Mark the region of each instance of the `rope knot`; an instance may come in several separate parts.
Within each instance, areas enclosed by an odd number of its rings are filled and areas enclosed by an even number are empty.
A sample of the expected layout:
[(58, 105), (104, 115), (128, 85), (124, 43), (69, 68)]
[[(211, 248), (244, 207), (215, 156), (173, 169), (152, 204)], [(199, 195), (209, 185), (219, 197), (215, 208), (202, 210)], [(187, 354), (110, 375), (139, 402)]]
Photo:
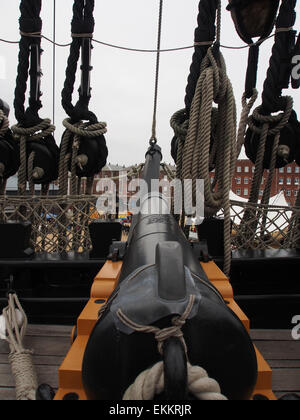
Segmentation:
[(190, 295), (189, 302), (185, 311), (181, 316), (177, 316), (172, 318), (172, 326), (162, 329), (152, 326), (145, 326), (138, 324), (131, 320), (125, 315), (121, 309), (117, 310), (117, 315), (121, 322), (133, 330), (139, 332), (149, 333), (153, 333), (158, 343), (158, 350), (161, 355), (163, 352), (163, 344), (167, 339), (171, 337), (175, 337), (180, 339), (184, 347), (186, 353), (187, 355), (187, 347), (185, 342), (183, 333), (181, 329), (184, 325), (190, 314), (194, 305), (195, 299), (195, 295)]
[[(267, 125), (268, 131), (268, 136), (276, 136), (288, 123), (290, 119), (293, 109), (293, 98), (287, 95), (284, 99), (286, 103), (286, 108), (280, 113), (276, 115), (266, 115), (262, 114), (262, 106), (258, 107), (254, 110), (253, 115), (249, 117), (248, 124), (251, 130), (257, 134), (261, 134), (264, 130), (266, 124)], [(260, 126), (257, 125), (259, 122)]]

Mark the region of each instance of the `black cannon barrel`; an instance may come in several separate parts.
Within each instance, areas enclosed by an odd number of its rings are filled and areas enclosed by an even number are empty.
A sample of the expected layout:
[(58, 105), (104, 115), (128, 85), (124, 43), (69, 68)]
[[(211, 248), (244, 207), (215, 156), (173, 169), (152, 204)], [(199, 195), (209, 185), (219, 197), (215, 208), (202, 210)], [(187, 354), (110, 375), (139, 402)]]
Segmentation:
[[(157, 256), (157, 245), (166, 242), (176, 242), (183, 251), (183, 264), (192, 270), (196, 274), (204, 280), (208, 282), (207, 277), (192, 250), (190, 245), (185, 236), (171, 212), (169, 200), (165, 196), (159, 192), (158, 186), (158, 182), (160, 178), (160, 167), (162, 156), (160, 147), (156, 145), (148, 150), (142, 178), (146, 182), (148, 189), (148, 193), (141, 199), (139, 204), (140, 212), (133, 217), (133, 221), (129, 235), (128, 244), (128, 249), (124, 261), (123, 267), (119, 281), (121, 282), (138, 268), (145, 265), (155, 264)], [(168, 268), (169, 274), (168, 278), (173, 278), (173, 280), (180, 277), (178, 270), (178, 263), (174, 269), (169, 264)], [(181, 268), (180, 272), (184, 278)], [(174, 270), (174, 276), (171, 275)]]
[[(159, 191), (158, 184), (160, 173), (161, 152), (159, 146), (149, 148), (142, 178), (148, 187), (148, 191), (141, 195), (138, 214), (134, 216), (119, 282), (108, 303), (91, 334), (85, 352), (82, 368), (82, 381), (88, 399), (111, 400), (121, 399), (128, 388), (141, 373), (162, 360), (154, 334), (137, 332), (120, 318), (120, 312), (135, 324), (146, 326), (154, 326), (160, 329), (169, 328), (172, 324), (174, 316), (183, 314), (193, 301), (191, 311), (182, 330), (188, 351), (188, 360), (193, 365), (200, 366), (208, 372), (209, 376), (219, 383), (222, 392), (229, 400), (249, 399), (253, 392), (257, 378), (257, 363), (255, 351), (250, 338), (241, 321), (229, 308), (221, 295), (208, 279), (200, 263), (194, 254), (190, 245), (175, 219), (171, 214), (169, 202)], [(165, 343), (164, 352), (165, 394), (158, 397), (163, 399), (186, 398), (186, 363), (182, 353), (181, 342), (171, 340)]]

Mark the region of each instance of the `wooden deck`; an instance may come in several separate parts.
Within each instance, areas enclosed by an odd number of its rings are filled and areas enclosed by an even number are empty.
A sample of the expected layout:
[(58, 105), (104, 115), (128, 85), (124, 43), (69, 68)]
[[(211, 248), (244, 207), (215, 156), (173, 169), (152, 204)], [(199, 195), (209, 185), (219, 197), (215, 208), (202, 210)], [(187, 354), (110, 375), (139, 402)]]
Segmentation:
[[(300, 341), (293, 340), (290, 331), (282, 330), (256, 330), (251, 332), (252, 339), (273, 370), (273, 390), (277, 397), (290, 393), (297, 392), (300, 396)], [(39, 383), (47, 383), (56, 389), (58, 386), (57, 371), (70, 347), (70, 336), (72, 328), (68, 326), (46, 326), (29, 326), (25, 342), (26, 348), (34, 349), (34, 361), (38, 376)], [(15, 400), (15, 393), (13, 380), (8, 362), (8, 344), (0, 339), (0, 400)]]

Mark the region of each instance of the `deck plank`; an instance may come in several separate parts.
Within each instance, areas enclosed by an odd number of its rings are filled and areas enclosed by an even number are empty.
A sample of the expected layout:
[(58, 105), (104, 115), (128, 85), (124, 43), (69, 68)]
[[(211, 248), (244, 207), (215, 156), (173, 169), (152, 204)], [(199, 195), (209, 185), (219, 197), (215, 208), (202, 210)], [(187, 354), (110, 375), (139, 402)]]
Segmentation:
[[(277, 397), (290, 393), (296, 393), (300, 395), (300, 341), (294, 341), (291, 335), (291, 331), (281, 330), (251, 330), (251, 337), (253, 341), (273, 370), (273, 390)], [(24, 343), (27, 348), (34, 349), (34, 354), (33, 359), (36, 369), (39, 383), (47, 383), (57, 390), (58, 383), (58, 369), (62, 362), (70, 347), (70, 338), (72, 327), (68, 326), (49, 326), (29, 325)], [(0, 400), (14, 400), (15, 396), (14, 383), (7, 357), (9, 350), (8, 344), (1, 340), (0, 343)]]

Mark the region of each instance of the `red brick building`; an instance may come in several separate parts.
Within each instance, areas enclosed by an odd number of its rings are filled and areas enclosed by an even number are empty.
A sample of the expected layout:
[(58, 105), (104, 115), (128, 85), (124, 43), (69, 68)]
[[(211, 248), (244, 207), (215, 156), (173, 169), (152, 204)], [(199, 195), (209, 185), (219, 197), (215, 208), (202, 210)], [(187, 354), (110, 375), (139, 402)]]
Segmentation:
[[(295, 205), (300, 183), (300, 168), (296, 163), (292, 163), (283, 168), (277, 169), (274, 177), (271, 196), (273, 197), (282, 191), (284, 192), (287, 203), (292, 206)], [(254, 166), (252, 162), (246, 159), (237, 161), (236, 168), (232, 183), (232, 191), (237, 195), (248, 199), (250, 194), (252, 181), (254, 174)], [(265, 171), (264, 177), (261, 186), (260, 196), (262, 197), (268, 175), (268, 171)]]

